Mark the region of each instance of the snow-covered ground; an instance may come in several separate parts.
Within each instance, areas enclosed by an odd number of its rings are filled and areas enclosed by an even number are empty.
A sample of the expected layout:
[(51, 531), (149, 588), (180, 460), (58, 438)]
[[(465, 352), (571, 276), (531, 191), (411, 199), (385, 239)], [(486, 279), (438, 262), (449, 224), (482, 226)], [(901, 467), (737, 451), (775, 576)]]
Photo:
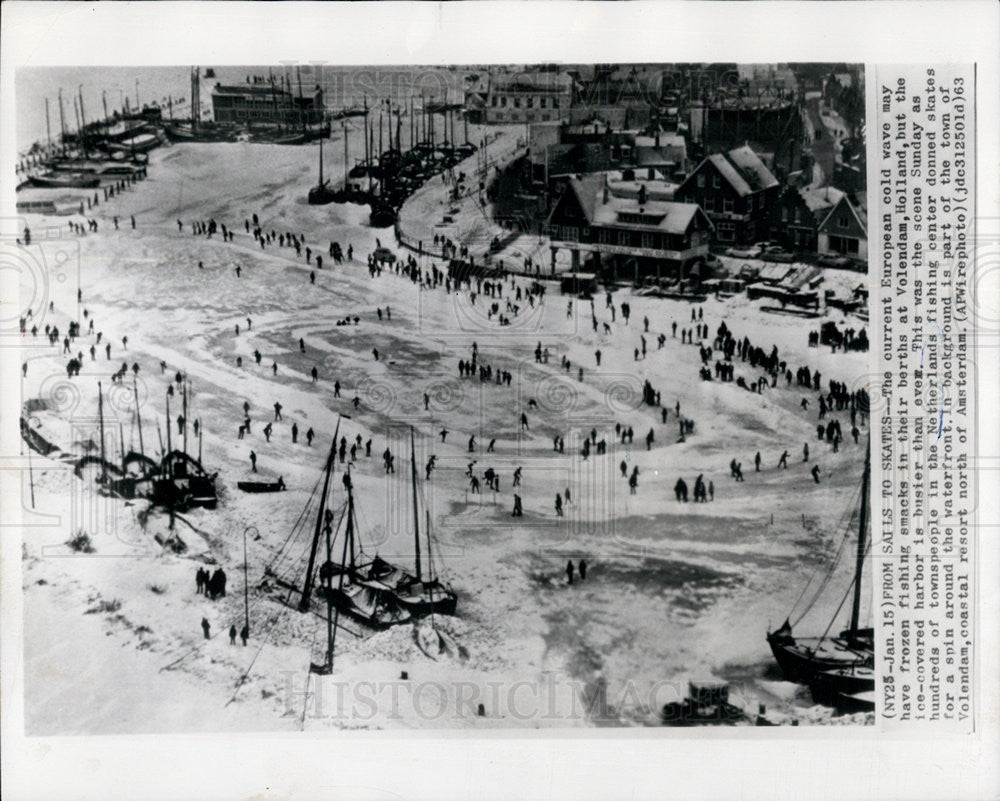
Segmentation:
[[(779, 681), (764, 633), (784, 620), (808, 578), (836, 552), (860, 482), (864, 451), (848, 437), (838, 454), (816, 439), (815, 394), (783, 383), (759, 396), (730, 383), (700, 381), (698, 348), (671, 336), (671, 323), (691, 327), (689, 304), (616, 292), (614, 301), (632, 303), (628, 326), (598, 299), (594, 313), (613, 333), (592, 330), (589, 302), (562, 297), (553, 283), (540, 307), (526, 306), (507, 328), (487, 319), (483, 297), (421, 288), (391, 271), (369, 278), (365, 257), (393, 233), (368, 229), (365, 206), (307, 206), (304, 195), (315, 180), (316, 149), (245, 144), (176, 145), (153, 152), (147, 180), (94, 210), (98, 234), (67, 235), (66, 219), (29, 217), (35, 241), (25, 252), (37, 269), (23, 272), (37, 326), (57, 325), (62, 332), (84, 307), (104, 336), (91, 361), (92, 334), (70, 345), (85, 354), (81, 376), (67, 380), (62, 349), (27, 335), (22, 397), (48, 399), (34, 424), (65, 451), (79, 455), (95, 431), (98, 381), (102, 381), (109, 460), (139, 445), (130, 387), (111, 386), (111, 372), (137, 363), (144, 448), (157, 453), (166, 428), (165, 393), (177, 370), (188, 376), (193, 389), (188, 420), (200, 420), (205, 465), (219, 474), (220, 507), (185, 513), (176, 530), (187, 550), (179, 554), (160, 546), (168, 520), (145, 503), (102, 498), (62, 460), (32, 456), (37, 519), (24, 543), (26, 723), (31, 734), (369, 727), (455, 727), (655, 725), (660, 706), (684, 693), (688, 677), (715, 676), (731, 680), (735, 697), (810, 722), (828, 721), (830, 712), (810, 706), (807, 690)], [(280, 550), (318, 480), (339, 413), (342, 433), (374, 442), (352, 467), (361, 533), (370, 550), (405, 564), (412, 561), (408, 429), (416, 429), (417, 466), (438, 544), (438, 564), (459, 595), (459, 615), (367, 634), (351, 622), (338, 634), (334, 673), (321, 679), (306, 672), (325, 647), (325, 620), (291, 611), (257, 588), (265, 568)], [(767, 350), (775, 343), (793, 370), (803, 364), (856, 388), (867, 384), (867, 355), (807, 348), (807, 334), (823, 321), (768, 314), (743, 296), (702, 304), (712, 332), (721, 321)], [(301, 234), (326, 263), (311, 286), (306, 261), (289, 248), (260, 248), (243, 228), (254, 212), (265, 230)], [(475, 340), (481, 362), (514, 373), (511, 387), (458, 378), (458, 360), (469, 358)], [(262, 475), (283, 477), (289, 491), (279, 495), (240, 493), (253, 448)], [(202, 565), (225, 567), (230, 594), (213, 602), (195, 593), (195, 572)], [(850, 558), (825, 599), (799, 629), (823, 630), (850, 578)], [(226, 632), (243, 621), (243, 531), (248, 527), (250, 643), (231, 647)], [(500, 471), (500, 493), (469, 496), (465, 471), (471, 460)], [(678, 476), (692, 486), (698, 473), (714, 483), (714, 503), (678, 504), (672, 492)], [(214, 217), (238, 232), (232, 243), (192, 236), (190, 222)], [(608, 455), (581, 459), (578, 445), (593, 428), (610, 443)], [(640, 402), (645, 378), (660, 391), (670, 419)], [(354, 249), (355, 262), (334, 267), (326, 253), (331, 239)], [(512, 518), (512, 472), (521, 466), (524, 517)], [(566, 560), (587, 559), (588, 578), (566, 585)], [(74, 553), (64, 543), (82, 529), (92, 537), (93, 554)], [(695, 434), (678, 443), (675, 405), (696, 424)], [(800, 459), (806, 441), (823, 474), (817, 485)], [(617, 467), (622, 460), (641, 471), (634, 496)], [(284, 407), (269, 444), (261, 433), (276, 401)], [(648, 356), (634, 361), (645, 315), (649, 317)], [(237, 440), (245, 400), (251, 405), (252, 435)], [(385, 476), (380, 455), (387, 446), (396, 455), (396, 474)], [(619, 444), (614, 424), (635, 428), (634, 445)], [(746, 482), (733, 483), (727, 466), (733, 457), (742, 462)], [(554, 496), (570, 489), (565, 518), (555, 517)], [(538, 341), (552, 353), (546, 365), (532, 357)], [(282, 568), (296, 575), (304, 543)], [(426, 483), (422, 467), (433, 452), (438, 467)], [(791, 453), (789, 470), (775, 467), (784, 449)], [(556, 434), (567, 441), (564, 455), (552, 450)], [(759, 378), (738, 361), (736, 376)], [(202, 617), (211, 622), (211, 640), (202, 636)], [(334, 323), (356, 314), (358, 326)], [(83, 302), (77, 307), (76, 263)]]

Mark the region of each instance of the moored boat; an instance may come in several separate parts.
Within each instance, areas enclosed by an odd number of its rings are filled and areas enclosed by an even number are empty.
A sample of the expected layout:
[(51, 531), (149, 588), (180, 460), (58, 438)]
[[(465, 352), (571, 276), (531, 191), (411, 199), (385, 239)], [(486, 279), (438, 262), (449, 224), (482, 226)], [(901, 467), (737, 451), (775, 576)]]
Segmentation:
[(43, 188), (94, 188), (100, 186), (100, 177), (89, 173), (59, 172), (32, 176), (28, 179), (32, 186)]
[(816, 636), (804, 637), (795, 636), (789, 619), (778, 629), (767, 634), (767, 641), (786, 680), (803, 684), (816, 685), (820, 696), (831, 700), (844, 692), (858, 692), (859, 684), (864, 685), (863, 679), (873, 662), (873, 629), (859, 626), (863, 573), (867, 550), (869, 520), (868, 509), (870, 481), (870, 446), (869, 442), (861, 488), (857, 550), (853, 583), (853, 602), (849, 627), (831, 638), (826, 632)]

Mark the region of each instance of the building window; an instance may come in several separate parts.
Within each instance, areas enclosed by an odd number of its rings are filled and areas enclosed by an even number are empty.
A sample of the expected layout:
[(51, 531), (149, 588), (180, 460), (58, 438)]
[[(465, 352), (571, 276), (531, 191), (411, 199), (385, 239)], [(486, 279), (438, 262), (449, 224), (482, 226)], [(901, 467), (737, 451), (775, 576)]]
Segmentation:
[(599, 240), (601, 244), (613, 244), (613, 239), (612, 232), (606, 229), (599, 229)]
[(801, 224), (801, 209), (796, 207), (794, 214), (794, 220), (796, 224)]
[(735, 237), (735, 225), (730, 222), (719, 222), (716, 230), (719, 241), (727, 242), (728, 241), (733, 241)]
[(492, 106), (495, 107), (498, 105), (498, 98), (495, 94), (492, 98)]
[(787, 207), (782, 207), (781, 214), (781, 220), (783, 223), (787, 223), (789, 219), (789, 211)]
[(720, 182), (720, 178), (718, 174), (714, 174), (713, 177), (713, 188), (720, 188), (721, 184)]
[(728, 213), (733, 211), (733, 199), (726, 196), (723, 200), (723, 211)]
[(651, 233), (642, 233), (642, 247), (644, 248), (651, 249), (655, 248), (656, 244), (654, 235)]
[(707, 211), (715, 212), (715, 207), (714, 196), (709, 195), (705, 199), (704, 206)]
[(501, 107), (506, 107), (507, 105), (507, 97), (502, 95), (501, 100)]
[(617, 244), (620, 246), (628, 246), (629, 243), (628, 238), (628, 232), (624, 231), (619, 231), (617, 234)]
[(514, 108), (520, 108), (520, 97), (516, 97), (515, 96), (513, 106), (514, 104)]
[(544, 109), (545, 108), (547, 107), (547, 98), (541, 96), (540, 101), (540, 108)]
[(747, 200), (747, 209), (749, 213), (752, 213), (754, 204), (754, 200), (753, 196), (749, 196)]
[(697, 184), (698, 188), (705, 188), (705, 176), (702, 172), (697, 175)]
[(531, 109), (532, 108), (534, 107), (534, 98), (530, 95), (527, 99), (527, 108)]
[(848, 218), (846, 214), (839, 216), (838, 221), (838, 227), (847, 229), (848, 225)]

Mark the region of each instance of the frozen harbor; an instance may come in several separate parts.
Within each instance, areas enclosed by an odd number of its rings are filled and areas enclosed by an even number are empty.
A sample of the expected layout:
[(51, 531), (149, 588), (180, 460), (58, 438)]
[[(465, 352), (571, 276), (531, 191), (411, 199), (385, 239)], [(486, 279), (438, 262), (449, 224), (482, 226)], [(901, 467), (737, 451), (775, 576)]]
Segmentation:
[[(816, 437), (815, 393), (782, 381), (758, 395), (733, 383), (701, 380), (699, 348), (672, 331), (691, 327), (692, 304), (616, 289), (613, 305), (630, 304), (631, 321), (612, 317), (602, 293), (594, 300), (595, 331), (589, 301), (560, 294), (557, 281), (504, 327), (487, 314), (486, 296), (421, 286), (391, 267), (373, 277), (366, 263), (378, 240), (406, 260), (390, 229), (369, 229), (366, 206), (304, 204), (315, 170), (315, 148), (238, 144), (177, 144), (151, 154), (149, 178), (92, 211), (98, 233), (69, 234), (65, 218), (27, 217), (33, 233), (25, 293), (44, 287), (33, 323), (65, 326), (85, 308), (103, 337), (94, 359), (87, 353), (97, 334), (83, 334), (70, 347), (85, 354), (80, 375), (67, 380), (62, 347), (27, 338), (22, 399), (47, 399), (34, 424), (66, 453), (79, 453), (97, 418), (97, 381), (104, 385), (108, 448), (137, 449), (138, 429), (129, 383), (136, 363), (146, 451), (158, 451), (156, 432), (177, 424), (165, 418), (166, 391), (179, 370), (192, 385), (190, 419), (200, 421), (204, 464), (218, 473), (219, 507), (185, 512), (175, 526), (184, 552), (162, 546), (169, 516), (144, 502), (105, 498), (60, 461), (33, 454), (34, 508), (47, 514), (24, 543), (27, 729), (37, 734), (368, 727), (656, 725), (660, 706), (684, 694), (688, 677), (723, 677), (750, 707), (761, 703), (804, 721), (829, 719), (830, 711), (811, 706), (807, 688), (780, 682), (764, 636), (781, 623), (810, 576), (835, 554), (860, 481), (864, 449), (847, 437), (836, 454)], [(317, 484), (339, 414), (342, 434), (374, 443), (352, 466), (360, 532), (369, 551), (401, 564), (412, 561), (408, 431), (415, 428), (418, 471), (437, 544), (438, 568), (458, 593), (458, 614), (375, 632), (339, 632), (333, 674), (306, 680), (325, 639), (324, 620), (283, 607), (258, 586)], [(712, 336), (720, 323), (767, 351), (774, 345), (793, 371), (802, 364), (854, 389), (865, 387), (866, 354), (807, 347), (808, 336), (823, 320), (771, 314), (743, 295), (699, 304)], [(260, 247), (243, 225), (255, 213), (264, 231), (293, 232), (325, 259), (322, 271), (287, 247)], [(247, 647), (230, 645), (227, 631), (243, 620), (243, 532), (248, 525), (250, 639)], [(195, 592), (195, 573), (203, 564), (229, 573), (229, 593), (214, 601)], [(235, 485), (249, 476), (251, 448), (262, 476), (284, 479), (282, 494), (244, 494)], [(512, 374), (510, 385), (459, 376), (458, 361), (470, 359), (475, 342), (480, 363)], [(692, 487), (699, 473), (714, 486), (710, 503), (678, 503), (673, 491), (679, 477)], [(470, 493), (467, 467), (474, 459), (476, 476), (491, 467), (499, 474), (499, 492)], [(235, 232), (231, 241), (192, 235), (191, 223), (212, 218)], [(331, 241), (352, 249), (354, 260), (336, 266), (325, 256)], [(668, 420), (641, 398), (646, 380), (661, 393)], [(512, 474), (519, 467), (524, 515), (512, 518)], [(579, 449), (593, 429), (608, 453), (583, 458)], [(76, 553), (64, 544), (81, 530), (89, 535), (94, 553)], [(566, 562), (587, 562), (587, 579), (566, 583)], [(639, 474), (635, 495), (618, 469), (622, 460)], [(250, 404), (251, 436), (238, 439), (244, 401)], [(737, 359), (735, 372), (750, 384), (762, 375)], [(516, 276), (505, 281), (504, 299), (532, 280)], [(695, 430), (678, 442), (677, 408)], [(110, 383), (123, 361), (130, 369), (123, 389)], [(622, 445), (615, 424), (634, 429), (635, 441)], [(856, 275), (827, 271), (829, 283), (856, 281)], [(381, 454), (389, 447), (397, 472), (386, 475)], [(648, 354), (635, 360), (645, 317)], [(731, 459), (742, 463), (743, 483), (730, 478)], [(533, 358), (537, 343), (551, 353), (546, 364)], [(429, 482), (423, 472), (431, 453), (438, 458)], [(784, 449), (792, 453), (788, 470), (776, 467)], [(419, 256), (420, 270), (447, 265)], [(815, 608), (820, 628), (834, 610)], [(561, 517), (552, 499), (568, 492)]]

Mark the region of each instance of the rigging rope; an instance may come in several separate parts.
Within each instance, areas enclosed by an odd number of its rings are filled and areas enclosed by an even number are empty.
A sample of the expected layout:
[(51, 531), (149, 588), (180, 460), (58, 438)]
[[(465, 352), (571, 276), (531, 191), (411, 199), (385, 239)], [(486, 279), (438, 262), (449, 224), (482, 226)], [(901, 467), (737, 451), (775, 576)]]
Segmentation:
[[(791, 624), (794, 627), (805, 617), (822, 596), (833, 576), (842, 556), (847, 543), (851, 539), (852, 529), (856, 514), (855, 510), (861, 491), (860, 487), (852, 498), (851, 503), (841, 515), (838, 527), (843, 526), (844, 532), (834, 558), (828, 564), (825, 575), (802, 612)], [(817, 565), (789, 613), (789, 619), (793, 614), (812, 583), (822, 565)], [(844, 524), (844, 518), (849, 515), (849, 520)]]

